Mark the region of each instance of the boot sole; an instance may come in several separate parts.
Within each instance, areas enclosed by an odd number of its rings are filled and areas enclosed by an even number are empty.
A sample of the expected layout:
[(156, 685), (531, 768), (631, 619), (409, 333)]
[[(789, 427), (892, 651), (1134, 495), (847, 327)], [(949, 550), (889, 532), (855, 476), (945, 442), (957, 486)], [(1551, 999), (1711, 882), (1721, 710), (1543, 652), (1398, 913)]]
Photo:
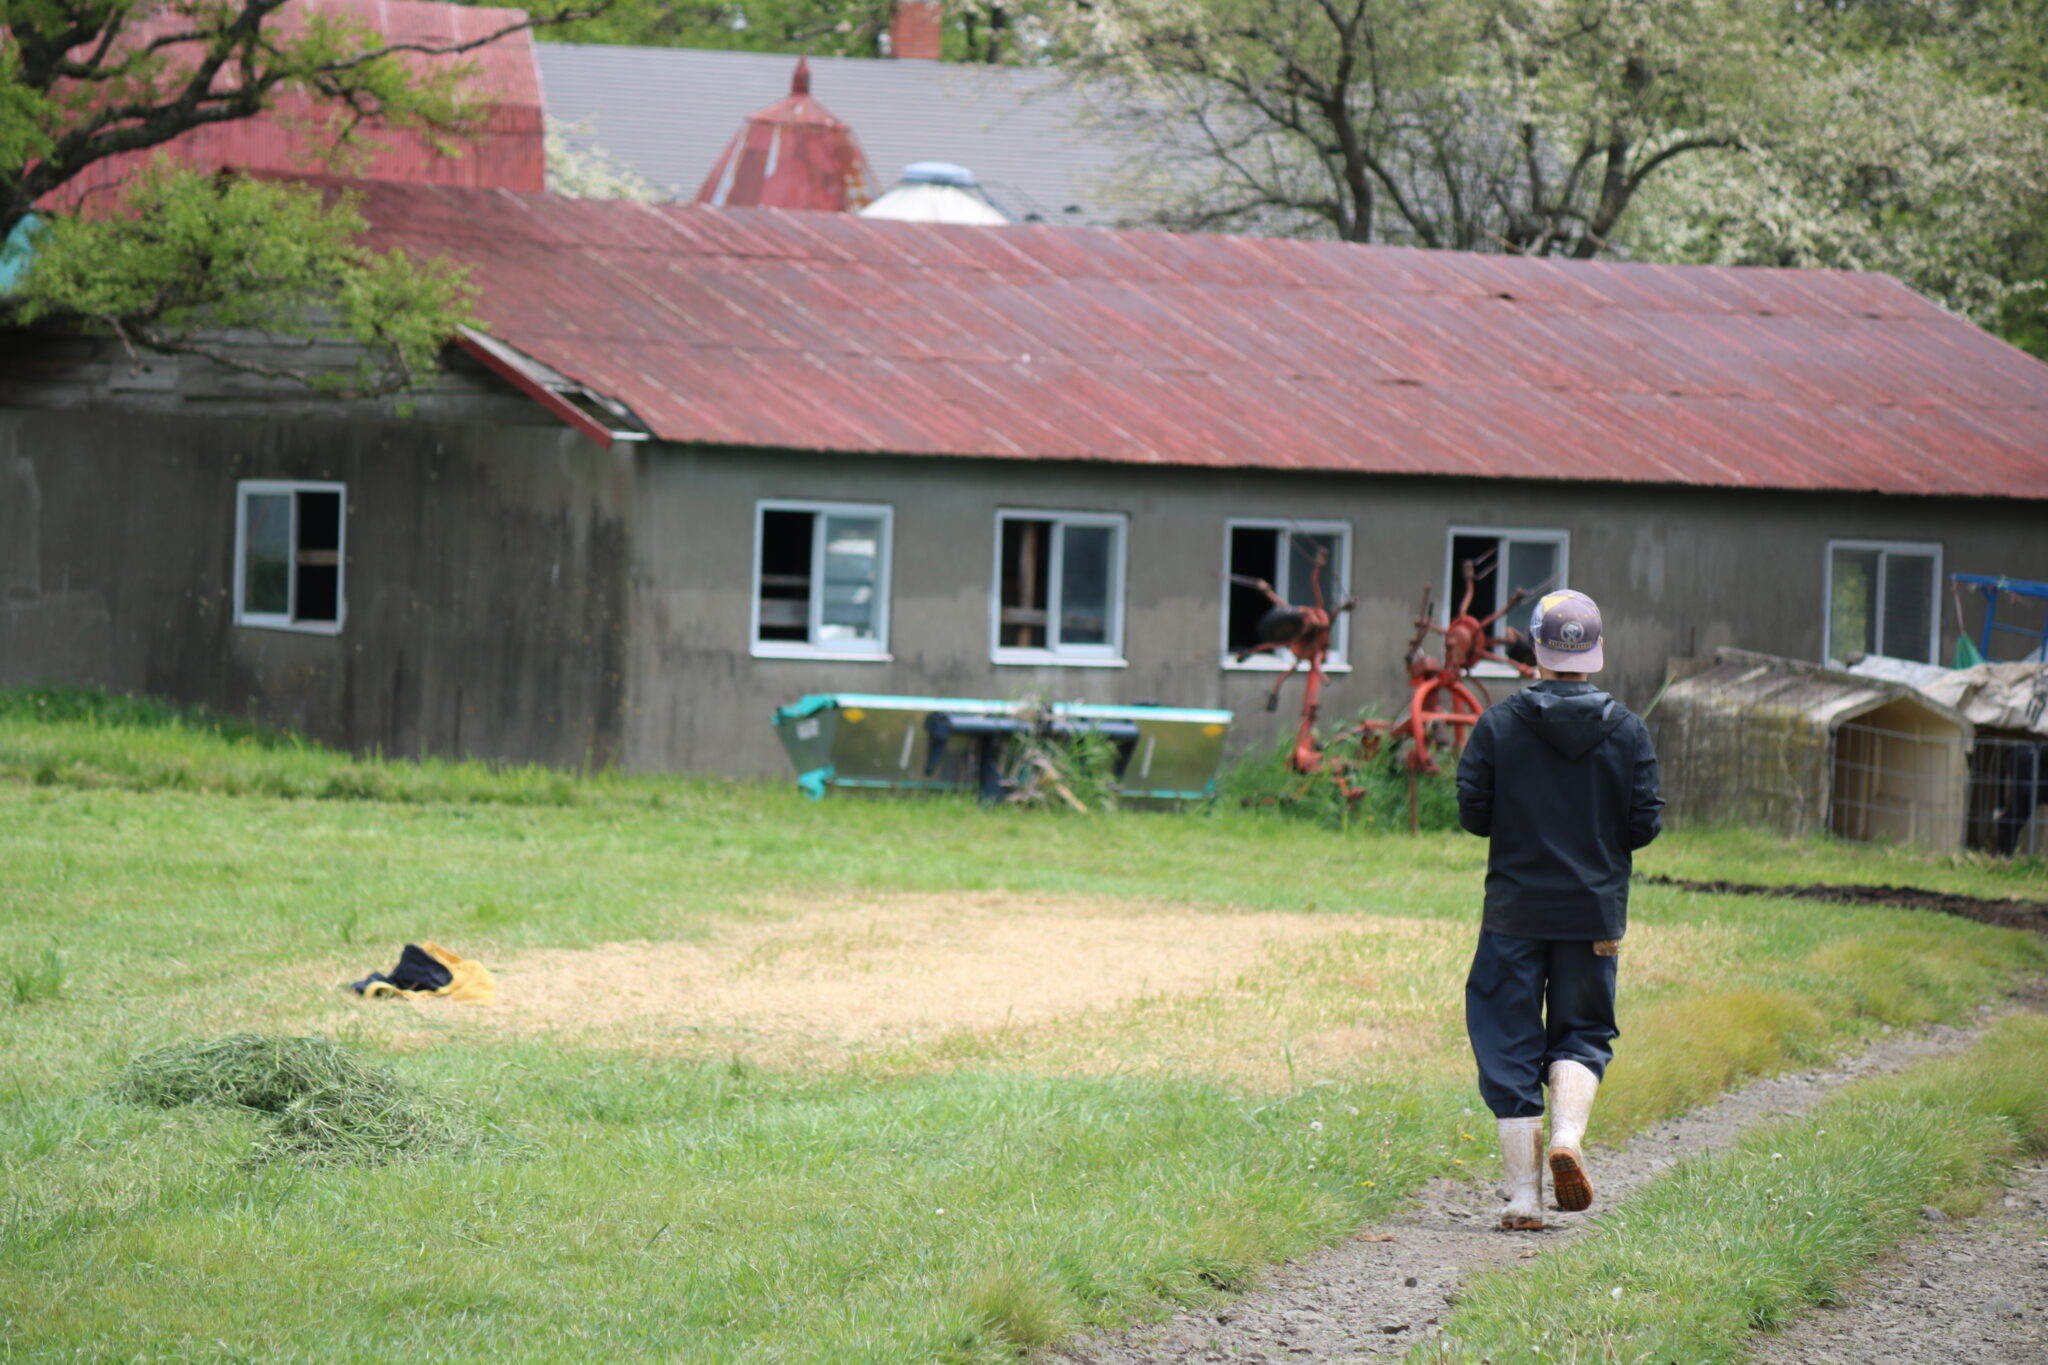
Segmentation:
[(1594, 1192), (1581, 1158), (1567, 1148), (1553, 1148), (1548, 1157), (1555, 1200), (1559, 1210), (1570, 1212), (1582, 1211), (1590, 1207), (1594, 1198)]

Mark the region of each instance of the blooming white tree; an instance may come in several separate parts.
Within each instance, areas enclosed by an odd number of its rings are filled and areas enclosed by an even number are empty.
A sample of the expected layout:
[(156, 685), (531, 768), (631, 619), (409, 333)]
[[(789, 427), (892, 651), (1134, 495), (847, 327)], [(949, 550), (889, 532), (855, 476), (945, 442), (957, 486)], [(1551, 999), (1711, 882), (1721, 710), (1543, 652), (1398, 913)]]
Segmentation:
[(583, 127), (550, 116), (545, 120), (544, 133), (547, 185), (551, 193), (580, 198), (629, 200), (641, 202), (656, 202), (679, 197), (665, 193), (595, 144), (576, 145), (571, 135), (584, 133)]
[(1908, 52), (1837, 63), (1805, 82), (1812, 116), (1773, 141), (1732, 154), (1696, 158), (1675, 169), (1647, 194), (1625, 237), (1630, 252), (1647, 259), (1881, 270), (1987, 326), (1996, 323), (2013, 300), (2042, 284), (2021, 271), (2015, 241), (2048, 198), (2048, 116), (2000, 96), (1960, 87), (1925, 56)]
[(1070, 62), (1125, 92), (1108, 117), (1137, 123), (1172, 150), (1128, 172), (1118, 190), (1164, 225), (1588, 258), (1608, 254), (1669, 261), (1836, 266), (1885, 270), (1980, 321), (2013, 320), (2015, 303), (2043, 297), (2032, 278), (2048, 269), (2048, 73), (2033, 68), (2048, 47), (2048, 4), (2040, 0), (1852, 0), (1797, 8), (1763, 0), (1072, 0), (1059, 36)]
[(1178, 154), (1151, 168), (1153, 187), (1180, 191), (1161, 218), (1182, 225), (1324, 233), (1350, 240), (1589, 257), (1608, 250), (1636, 195), (1668, 166), (1705, 151), (1744, 146), (1768, 124), (1777, 100), (1766, 74), (1791, 37), (1765, 0), (1094, 0), (1076, 7), (1064, 36), (1081, 68), (1115, 77), (1136, 93), (1124, 115), (1181, 134)]

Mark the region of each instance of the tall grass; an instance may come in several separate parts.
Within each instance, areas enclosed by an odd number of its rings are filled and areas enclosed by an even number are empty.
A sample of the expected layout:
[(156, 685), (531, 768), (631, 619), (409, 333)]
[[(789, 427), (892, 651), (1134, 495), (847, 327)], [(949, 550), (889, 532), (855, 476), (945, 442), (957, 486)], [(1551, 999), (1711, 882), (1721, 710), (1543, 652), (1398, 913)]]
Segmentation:
[[(1362, 832), (1404, 830), (1410, 827), (1409, 777), (1404, 753), (1361, 760), (1356, 739), (1330, 745), (1325, 759), (1345, 772), (1354, 789), (1363, 788), (1364, 794), (1354, 800), (1346, 797), (1328, 776), (1305, 777), (1289, 766), (1294, 741), (1285, 738), (1271, 749), (1248, 752), (1227, 768), (1218, 780), (1216, 803), (1221, 808), (1266, 812), (1330, 829)], [(1458, 830), (1454, 755), (1439, 755), (1441, 773), (1417, 775), (1416, 812), (1420, 830), (1435, 832)]]
[(454, 802), (560, 806), (630, 794), (644, 801), (649, 791), (611, 775), (581, 776), (538, 766), (443, 760), (397, 761), (355, 757), (262, 724), (169, 705), (153, 699), (71, 687), (0, 688), (0, 776), (12, 775), (38, 786), (178, 791), (295, 799), (372, 800), (407, 803)]
[(2048, 1018), (2010, 1017), (1987, 1040), (1962, 1056), (1924, 1065), (1900, 1077), (1861, 1084), (1802, 1120), (1753, 1131), (1732, 1152), (1688, 1161), (1605, 1218), (1596, 1231), (1519, 1274), (1488, 1274), (1473, 1281), (1445, 1328), (1445, 1339), (1409, 1356), (1432, 1365), (1576, 1361), (1683, 1361), (1705, 1365), (1742, 1360), (1750, 1332), (1773, 1329), (1806, 1306), (1835, 1301), (1844, 1283), (1917, 1225), (1929, 1204), (1957, 1213), (1975, 1206), (2013, 1155), (2048, 1150)]
[(66, 956), (55, 944), (43, 948), (32, 957), (8, 963), (5, 970), (8, 993), (14, 1005), (25, 1005), (57, 1000), (62, 994), (69, 972)]

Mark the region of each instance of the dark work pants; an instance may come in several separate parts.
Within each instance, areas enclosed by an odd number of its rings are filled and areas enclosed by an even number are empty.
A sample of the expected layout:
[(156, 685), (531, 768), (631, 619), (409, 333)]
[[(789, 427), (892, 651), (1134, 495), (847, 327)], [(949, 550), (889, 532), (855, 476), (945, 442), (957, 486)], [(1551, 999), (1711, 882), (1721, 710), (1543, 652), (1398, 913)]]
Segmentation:
[(1540, 1116), (1544, 1111), (1543, 1087), (1552, 1061), (1567, 1059), (1582, 1063), (1597, 1076), (1603, 1075), (1616, 1037), (1615, 1002), (1617, 957), (1596, 955), (1592, 942), (1529, 939), (1481, 931), (1466, 990), (1466, 1015), (1469, 1038), (1477, 1061), (1481, 1096), (1496, 1118)]

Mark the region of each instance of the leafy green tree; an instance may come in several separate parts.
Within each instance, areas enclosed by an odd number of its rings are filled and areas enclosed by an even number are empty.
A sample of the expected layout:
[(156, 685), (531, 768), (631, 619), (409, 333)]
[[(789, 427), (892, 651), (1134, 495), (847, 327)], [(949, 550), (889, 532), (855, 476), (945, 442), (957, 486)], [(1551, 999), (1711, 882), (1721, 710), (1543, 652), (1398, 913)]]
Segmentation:
[(1631, 226), (1629, 247), (1645, 258), (1710, 263), (1880, 270), (1983, 324), (1996, 327), (2029, 288), (2022, 239), (2048, 188), (2048, 122), (2001, 97), (1962, 86), (1922, 54), (1906, 52), (1839, 61), (1805, 83), (1814, 108), (1809, 120), (1739, 154), (1702, 158), (1679, 170), (1655, 189)]
[[(24, 285), (18, 311), (24, 323), (63, 313), (105, 325), (131, 351), (205, 355), (236, 369), (347, 396), (371, 396), (410, 387), (431, 369), (439, 348), (468, 312), (469, 290), (461, 273), (438, 261), (420, 262), (399, 251), (376, 253), (356, 243), (366, 226), (346, 196), (330, 205), (317, 193), (283, 182), (197, 175), (159, 163), (130, 182), (120, 213), (97, 219), (64, 217), (37, 238), (35, 264)], [(351, 368), (336, 371), (283, 366), (215, 345), (209, 338), (230, 330), (349, 344), (358, 358)]]
[[(606, 0), (548, 11), (472, 40), (444, 43), (388, 41), (363, 23), (319, 12), (287, 25), (280, 14), (291, 0), (182, 0), (164, 7), (147, 0), (5, 0), (0, 29), (0, 239), (8, 235), (44, 201), (108, 158), (157, 149), (191, 130), (253, 117), (293, 94), (310, 100), (326, 131), (333, 165), (344, 170), (371, 145), (377, 128), (416, 129), (442, 145), (473, 128), (483, 110), (467, 89), (474, 68), (460, 57), (523, 27), (569, 22), (601, 13)], [(25, 318), (76, 317), (104, 323), (132, 345), (205, 353), (249, 369), (248, 363), (204, 343), (207, 324), (351, 338), (367, 346), (367, 368), (325, 382), (343, 392), (387, 392), (406, 384), (463, 316), (464, 289), (447, 268), (370, 255), (351, 245), (362, 225), (349, 208), (299, 186), (216, 181), (192, 171), (161, 166), (135, 181), (112, 212), (60, 215), (39, 237), (16, 311)]]
[(601, 18), (555, 35), (567, 41), (863, 57), (882, 57), (893, 8), (892, 0), (620, 0)]
[(1704, 158), (1663, 182), (1634, 225), (1629, 246), (1653, 259), (1883, 270), (2041, 356), (2048, 357), (2048, 36), (2048, 0), (1846, 0), (1790, 11), (1817, 61), (1785, 74), (1803, 117), (1737, 155)]
[[(555, 32), (559, 40), (874, 58), (888, 56), (887, 40), (895, 0), (619, 0), (602, 19)], [(948, 61), (986, 63), (1034, 62), (1046, 58), (1047, 14), (1059, 0), (954, 0), (946, 6), (941, 55)]]

